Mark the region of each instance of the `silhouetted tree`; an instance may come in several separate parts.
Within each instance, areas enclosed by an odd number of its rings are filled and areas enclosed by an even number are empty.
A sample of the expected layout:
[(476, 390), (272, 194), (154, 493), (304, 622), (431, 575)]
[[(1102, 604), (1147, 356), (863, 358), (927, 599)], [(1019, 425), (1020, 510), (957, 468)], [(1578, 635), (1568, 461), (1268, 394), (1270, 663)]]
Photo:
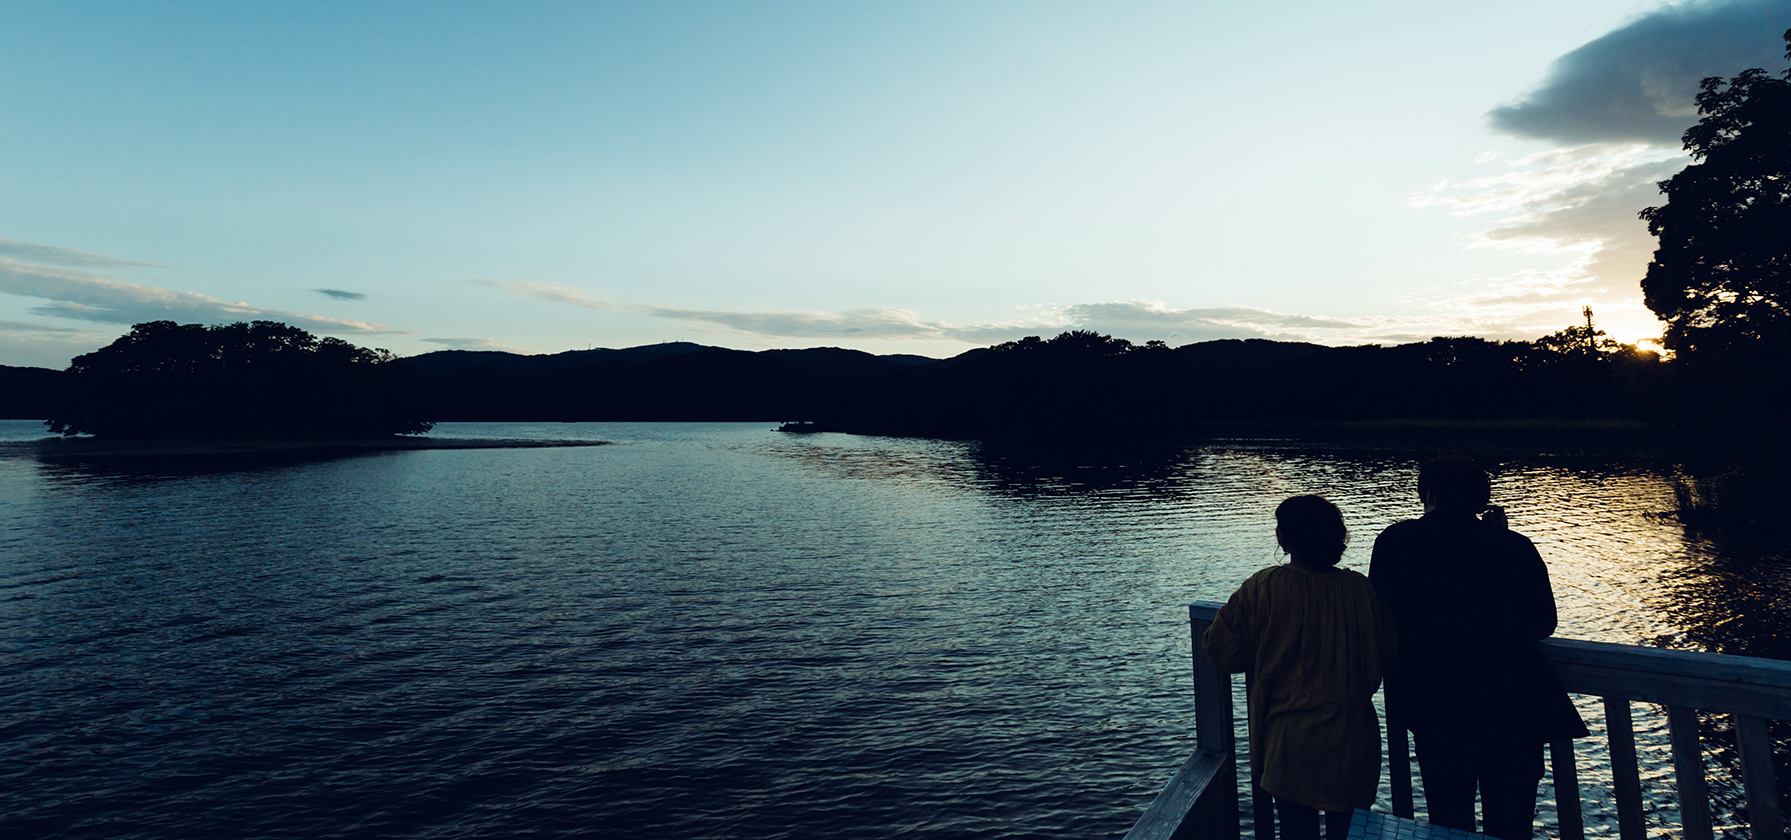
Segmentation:
[(1534, 343), (1539, 350), (1564, 356), (1575, 356), (1596, 359), (1621, 350), (1626, 346), (1633, 350), (1633, 346), (1622, 344), (1608, 337), (1604, 331), (1596, 329), (1593, 318), (1593, 312), (1591, 306), (1584, 306), (1582, 312), (1586, 320), (1585, 326), (1569, 327), (1538, 339)]
[[(1046, 341), (1037, 336), (1028, 336), (1021, 339), (993, 346), (990, 350), (997, 353), (1018, 352), (1044, 352), (1056, 357), (1075, 356), (1093, 357), (1123, 355), (1136, 349), (1130, 341), (1089, 330), (1069, 330)], [(1149, 344), (1164, 346), (1162, 342), (1156, 341)]]
[[(1642, 285), (1647, 305), (1666, 322), (1665, 345), (1677, 353), (1662, 391), (1661, 425), (1687, 465), (1711, 521), (1753, 529), (1761, 523), (1785, 522), (1782, 512), (1791, 499), (1782, 477), (1791, 467), (1791, 425), (1782, 405), (1791, 384), (1791, 69), (1780, 80), (1757, 68), (1729, 79), (1705, 78), (1697, 102), (1702, 118), (1683, 137), (1696, 162), (1660, 185), (1668, 203), (1641, 211), (1660, 244)], [(1791, 30), (1786, 31), (1787, 58), (1791, 60)], [(1776, 539), (1791, 538), (1791, 528), (1782, 528)]]
[(299, 328), (268, 321), (211, 326), (160, 321), (139, 324), (107, 347), (75, 358), (64, 374), (47, 424), (54, 433), (122, 437), (309, 437), (407, 434), (425, 432), (434, 425), (413, 416), (405, 367), (387, 350), (361, 348), (333, 337), (318, 338)]
[[(1696, 100), (1702, 119), (1684, 134), (1684, 145), (1696, 161), (1660, 186), (1668, 203), (1640, 211), (1660, 243), (1642, 284), (1647, 306), (1666, 322), (1665, 346), (1679, 353), (1718, 352), (1756, 348), (1773, 351), (1791, 335), (1791, 69), (1779, 80), (1757, 67), (1725, 81), (1720, 77), (1704, 78)], [(1791, 30), (1786, 31), (1787, 58), (1791, 60)]]

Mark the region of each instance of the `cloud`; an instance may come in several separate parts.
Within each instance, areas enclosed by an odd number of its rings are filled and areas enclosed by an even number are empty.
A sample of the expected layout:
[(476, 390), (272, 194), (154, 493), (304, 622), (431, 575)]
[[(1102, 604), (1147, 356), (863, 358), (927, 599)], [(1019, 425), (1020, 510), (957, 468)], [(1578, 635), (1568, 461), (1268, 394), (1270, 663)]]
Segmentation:
[(894, 308), (876, 307), (833, 312), (817, 311), (752, 311), (693, 309), (638, 302), (619, 302), (605, 296), (566, 286), (551, 283), (486, 280), (477, 282), (520, 296), (601, 311), (625, 312), (659, 318), (709, 324), (731, 332), (789, 338), (877, 340), (928, 339), (951, 338), (958, 328), (943, 322), (925, 322), (911, 312)]
[(616, 303), (604, 296), (571, 287), (551, 283), (522, 281), (510, 281), (486, 279), (471, 281), (477, 284), (491, 287), (516, 295), (556, 303), (562, 303), (602, 311), (623, 311), (628, 307)]
[(1175, 339), (1189, 341), (1225, 338), (1316, 335), (1330, 330), (1357, 330), (1367, 324), (1360, 322), (1281, 313), (1241, 306), (1214, 308), (1174, 309), (1155, 301), (1130, 301), (1071, 305), (1061, 310), (1062, 319), (1081, 328), (1117, 335), (1154, 335), (1166, 340)]
[(1683, 167), (1681, 160), (1635, 162), (1615, 167), (1603, 174), (1566, 186), (1480, 234), (1491, 244), (1538, 244), (1548, 247), (1581, 249), (1585, 255), (1580, 270), (1591, 288), (1604, 295), (1633, 296), (1657, 243), (1637, 214), (1641, 208), (1665, 202), (1656, 185)]
[(89, 334), (90, 330), (68, 327), (4, 320), (0, 320), (0, 330), (10, 335), (26, 335), (52, 337), (83, 336)]
[(104, 255), (73, 249), (35, 244), (0, 238), (0, 257), (9, 257), (31, 263), (79, 268), (164, 268), (165, 266), (123, 260)]
[(1595, 305), (1605, 325), (1615, 327), (1620, 337), (1631, 340), (1658, 332), (1657, 320), (1641, 305), (1639, 283), (1656, 244), (1636, 212), (1663, 200), (1656, 185), (1686, 164), (1683, 155), (1641, 145), (1593, 145), (1545, 152), (1498, 164), (1502, 172), (1458, 183), (1444, 181), (1413, 197), (1413, 207), (1442, 207), (1459, 216), (1497, 214), (1474, 237), (1470, 247), (1495, 248), (1532, 254), (1555, 262), (1551, 268), (1534, 267), (1466, 289), (1447, 290), (1425, 302), (1440, 311), (1467, 312), (1479, 335), (1530, 337), (1557, 330), (1574, 320), (1581, 305)]
[(45, 299), (51, 302), (31, 309), (36, 314), (78, 320), (120, 324), (130, 324), (163, 319), (190, 322), (215, 323), (254, 320), (272, 320), (331, 334), (387, 334), (400, 332), (384, 325), (272, 310), (188, 292), (178, 292), (147, 285), (114, 280), (74, 270), (34, 265), (0, 256), (0, 293)]
[(915, 313), (900, 309), (877, 307), (832, 312), (816, 311), (747, 311), (703, 310), (651, 305), (644, 305), (638, 311), (654, 317), (711, 324), (736, 332), (769, 336), (815, 339), (873, 339), (890, 340), (950, 338), (956, 328), (947, 323), (922, 321)]
[(312, 290), (321, 294), (340, 300), (362, 300), (366, 298), (366, 294), (362, 293), (332, 289), (319, 288)]
[(90, 329), (5, 320), (0, 320), (0, 358), (9, 365), (64, 369), (73, 357), (93, 350), (115, 337), (111, 332), (100, 333)]
[(442, 345), (448, 349), (455, 350), (482, 351), (494, 351), (514, 353), (526, 355), (530, 352), (502, 345), (490, 339), (476, 338), (431, 338), (419, 339), (424, 342)]
[(1663, 201), (1656, 185), (1690, 162), (1682, 150), (1681, 134), (1698, 120), (1694, 99), (1702, 77), (1731, 76), (1751, 67), (1781, 67), (1783, 0), (1737, 0), (1725, 3), (1690, 3), (1652, 11), (1560, 57), (1538, 89), (1488, 114), (1493, 128), (1516, 136), (1557, 142), (1563, 146), (1503, 163), (1492, 152), (1475, 159), (1477, 165), (1498, 167), (1495, 173), (1461, 182), (1442, 182), (1412, 198), (1415, 208), (1446, 208), (1453, 216), (1492, 216), (1468, 244), (1475, 248), (1496, 248), (1535, 256), (1536, 264), (1501, 277), (1479, 278), (1411, 300), (1441, 313), (1455, 313), (1477, 335), (1532, 338), (1576, 321), (1580, 305), (1594, 305), (1603, 326), (1626, 341), (1658, 336), (1659, 322), (1642, 304), (1639, 284), (1656, 244), (1637, 212)]
[(710, 310), (621, 301), (559, 284), (489, 280), (480, 283), (519, 296), (606, 312), (621, 312), (706, 325), (718, 334), (818, 341), (955, 341), (975, 345), (999, 343), (1031, 335), (1049, 335), (1072, 329), (1089, 329), (1139, 342), (1155, 339), (1177, 344), (1223, 338), (1263, 338), (1304, 341), (1376, 340), (1393, 321), (1336, 319), (1284, 313), (1242, 306), (1177, 310), (1157, 301), (1130, 301), (1032, 307), (1012, 319), (976, 323), (957, 323), (927, 320), (910, 311), (885, 306), (839, 311)]
[(1642, 16), (1556, 59), (1542, 84), (1516, 102), (1493, 109), (1487, 116), (1495, 130), (1525, 138), (1548, 140), (1574, 145), (1593, 143), (1641, 143), (1679, 149), (1681, 134), (1697, 121), (1694, 99), (1701, 79), (1710, 76), (1733, 76), (1748, 68), (1777, 68), (1783, 64), (1781, 34), (1787, 24), (1784, 0), (1737, 0), (1725, 3), (1694, 3), (1666, 7)]

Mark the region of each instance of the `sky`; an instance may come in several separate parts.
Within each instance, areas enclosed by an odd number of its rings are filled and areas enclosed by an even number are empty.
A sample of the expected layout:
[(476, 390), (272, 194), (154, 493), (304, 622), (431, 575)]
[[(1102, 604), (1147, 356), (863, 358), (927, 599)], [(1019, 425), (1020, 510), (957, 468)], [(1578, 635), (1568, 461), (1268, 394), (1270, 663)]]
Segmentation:
[(1590, 304), (1602, 329), (1629, 343), (1660, 335), (1637, 285), (1655, 245), (1635, 212), (1660, 200), (1655, 184), (1689, 163), (1678, 137), (1694, 122), (1698, 79), (1758, 67), (1781, 72), (1791, 0), (1663, 4), (1630, 0), (1437, 2), (789, 2), (43, 3), (0, 3), (0, 364), (60, 367), (150, 319), (202, 324), (271, 319), (406, 355), (456, 348), (536, 353), (685, 341), (750, 350), (826, 346), (943, 357), (996, 342), (1078, 328), (1171, 344), (1253, 337), (1332, 344), (1399, 343), (1448, 334), (1528, 340), (1577, 323)]

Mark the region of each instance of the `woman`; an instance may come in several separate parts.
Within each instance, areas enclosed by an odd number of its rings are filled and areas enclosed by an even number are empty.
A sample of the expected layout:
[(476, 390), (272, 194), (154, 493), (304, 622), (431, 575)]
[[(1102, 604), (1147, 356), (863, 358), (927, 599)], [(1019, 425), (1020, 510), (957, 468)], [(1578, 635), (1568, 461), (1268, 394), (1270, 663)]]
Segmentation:
[(1383, 676), (1395, 665), (1396, 645), (1391, 616), (1365, 576), (1338, 567), (1348, 537), (1339, 508), (1317, 495), (1301, 495), (1285, 500), (1276, 510), (1276, 537), (1290, 562), (1259, 571), (1245, 582), (1218, 613), (1202, 642), (1208, 658), (1223, 673), (1249, 672), (1254, 678), (1249, 710), (1250, 756), (1253, 777), (1260, 788), (1273, 796), (1283, 836), (1289, 840), (1316, 840), (1321, 809), (1329, 840), (1344, 840), (1353, 810), (1373, 806), (1381, 765), (1379, 725), (1372, 698)]

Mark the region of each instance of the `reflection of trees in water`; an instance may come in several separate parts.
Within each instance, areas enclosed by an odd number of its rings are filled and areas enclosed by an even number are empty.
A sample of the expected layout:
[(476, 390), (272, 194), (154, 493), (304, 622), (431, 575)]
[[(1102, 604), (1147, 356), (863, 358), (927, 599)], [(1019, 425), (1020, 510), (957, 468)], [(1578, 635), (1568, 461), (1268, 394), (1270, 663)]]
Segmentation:
[(826, 435), (791, 439), (776, 445), (773, 451), (833, 477), (897, 481), (933, 480), (1013, 498), (1063, 496), (1118, 491), (1169, 492), (1190, 482), (1189, 466), (1199, 455), (1199, 449), (1180, 445), (1084, 445), (1006, 444), (910, 438), (890, 438)]
[[(1682, 627), (1692, 648), (1722, 653), (1791, 660), (1791, 607), (1784, 595), (1791, 587), (1791, 557), (1783, 551), (1719, 538), (1687, 554), (1687, 563), (1663, 576), (1668, 589), (1662, 601), (1665, 611)], [(1699, 539), (1697, 532), (1688, 530), (1687, 539)]]
[[(1712, 816), (1722, 837), (1751, 837), (1755, 840), (1779, 840), (1775, 838), (1755, 838), (1749, 830), (1745, 791), (1740, 781), (1742, 772), (1733, 716), (1725, 714), (1699, 713), (1699, 728), (1706, 762)], [(1791, 805), (1791, 778), (1787, 778), (1787, 771), (1791, 769), (1791, 721), (1767, 721), (1773, 748), (1774, 778), (1777, 784), (1781, 814)], [(1725, 824), (1731, 828), (1723, 830)]]
[[(1687, 563), (1663, 576), (1666, 590), (1660, 604), (1685, 635), (1674, 647), (1791, 661), (1791, 606), (1784, 594), (1791, 589), (1791, 555), (1773, 547), (1718, 537), (1706, 541), (1696, 529), (1687, 528), (1687, 541), (1703, 543), (1686, 554)], [(1700, 714), (1700, 731), (1713, 775), (1740, 779), (1740, 761), (1733, 718), (1728, 715)], [(1791, 813), (1791, 721), (1769, 721), (1781, 812)], [(1713, 813), (1734, 815), (1730, 824), (1746, 824), (1746, 808), (1740, 785), (1712, 785)]]
[(44, 476), (51, 481), (85, 483), (100, 480), (135, 482), (151, 482), (214, 475), (261, 472), (306, 465), (401, 454), (397, 451), (339, 449), (319, 449), (306, 451), (219, 454), (92, 457), (48, 457), (39, 459)]
[(1045, 446), (1041, 445), (983, 443), (970, 448), (970, 465), (980, 485), (991, 492), (1018, 497), (1053, 496), (1120, 491), (1170, 494), (1184, 488), (1190, 483), (1190, 465), (1200, 456), (1197, 448), (1172, 445)]
[(836, 433), (780, 437), (770, 445), (769, 451), (777, 457), (791, 460), (831, 478), (856, 480), (961, 482), (970, 480), (971, 474), (964, 464), (969, 444), (952, 441), (854, 436)]

